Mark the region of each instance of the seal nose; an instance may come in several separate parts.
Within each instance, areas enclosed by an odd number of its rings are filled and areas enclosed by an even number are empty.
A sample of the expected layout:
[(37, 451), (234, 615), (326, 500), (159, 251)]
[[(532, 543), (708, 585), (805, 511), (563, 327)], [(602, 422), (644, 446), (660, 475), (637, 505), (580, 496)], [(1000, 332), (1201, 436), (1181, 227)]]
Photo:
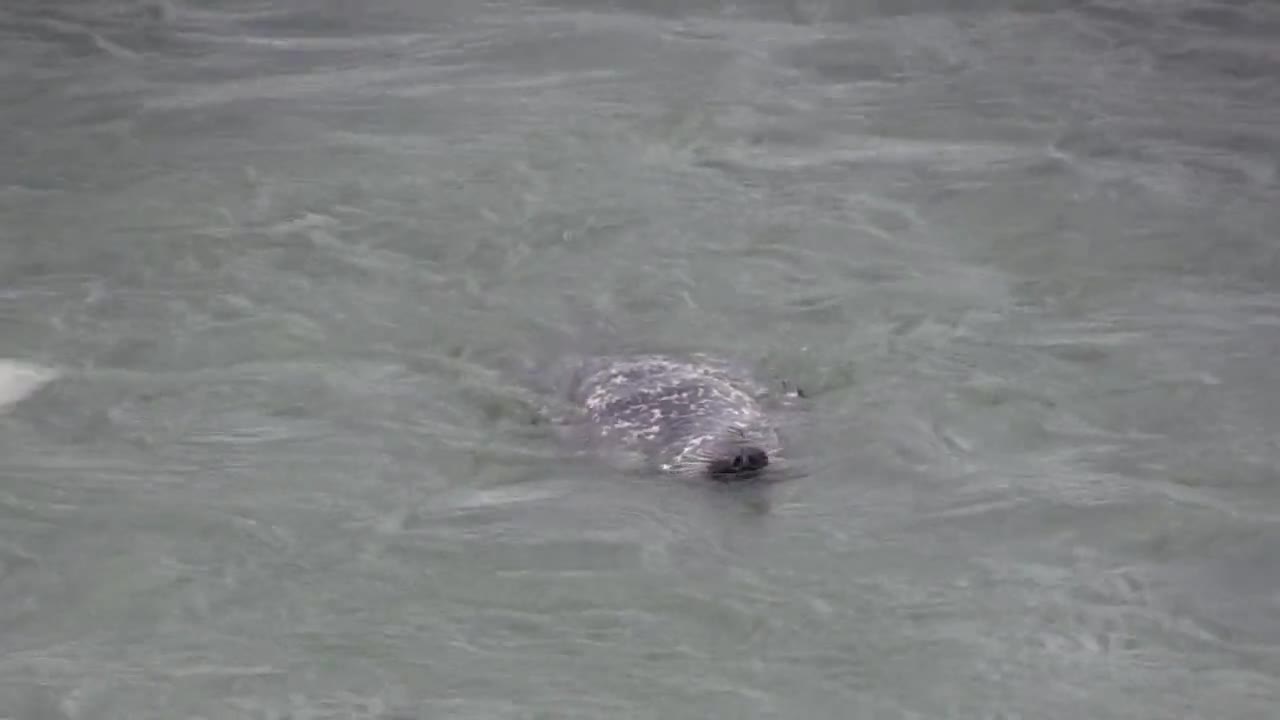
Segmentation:
[(750, 472), (760, 470), (769, 464), (768, 454), (761, 448), (753, 446), (746, 446), (738, 449), (730, 464), (732, 472)]

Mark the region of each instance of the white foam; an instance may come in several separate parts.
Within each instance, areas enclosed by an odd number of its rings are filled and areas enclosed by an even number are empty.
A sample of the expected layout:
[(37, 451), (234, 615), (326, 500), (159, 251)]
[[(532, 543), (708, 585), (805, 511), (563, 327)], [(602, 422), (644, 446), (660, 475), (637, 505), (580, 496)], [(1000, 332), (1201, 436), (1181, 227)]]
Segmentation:
[(5, 359), (0, 359), (0, 411), (24, 400), (60, 374), (54, 369), (20, 361)]

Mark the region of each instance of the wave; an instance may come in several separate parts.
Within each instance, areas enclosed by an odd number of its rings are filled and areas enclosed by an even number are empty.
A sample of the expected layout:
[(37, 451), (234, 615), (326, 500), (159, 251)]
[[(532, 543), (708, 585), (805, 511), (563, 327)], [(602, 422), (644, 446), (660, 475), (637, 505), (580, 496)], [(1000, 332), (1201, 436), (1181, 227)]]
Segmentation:
[(56, 378), (60, 373), (55, 369), (21, 361), (0, 358), (0, 411), (18, 403), (25, 399)]

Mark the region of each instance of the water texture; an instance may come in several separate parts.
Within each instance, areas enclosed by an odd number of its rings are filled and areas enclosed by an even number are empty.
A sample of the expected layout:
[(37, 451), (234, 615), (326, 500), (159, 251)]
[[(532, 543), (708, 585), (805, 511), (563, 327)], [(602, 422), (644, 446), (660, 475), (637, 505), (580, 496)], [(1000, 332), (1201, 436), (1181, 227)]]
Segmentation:
[[(0, 6), (0, 357), (50, 371), (7, 397), (0, 419), (0, 718), (1091, 718), (1272, 719), (1280, 702), (1280, 254), (1280, 6), (1261, 0), (895, 2), (869, 0), (111, 1), (22, 0)], [(577, 454), (536, 421), (535, 400), (503, 367), (607, 345), (725, 355), (806, 389), (806, 406), (779, 418), (805, 471), (757, 503), (738, 492), (618, 472)]]

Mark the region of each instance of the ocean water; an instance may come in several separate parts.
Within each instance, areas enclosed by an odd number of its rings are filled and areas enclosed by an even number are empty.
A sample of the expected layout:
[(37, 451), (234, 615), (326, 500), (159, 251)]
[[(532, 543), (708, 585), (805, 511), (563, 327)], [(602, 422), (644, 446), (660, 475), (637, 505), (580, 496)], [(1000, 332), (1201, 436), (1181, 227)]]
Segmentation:
[[(884, 0), (376, 0), (16, 1), (0, 6), (0, 359), (0, 574), (0, 718), (982, 718), (1267, 719), (1280, 704), (1280, 222), (1280, 5), (1262, 0), (891, 2)], [(533, 357), (621, 348), (721, 354), (805, 389), (806, 402), (778, 419), (804, 472), (758, 495), (618, 471), (568, 448), (536, 420), (536, 399), (503, 369)]]

